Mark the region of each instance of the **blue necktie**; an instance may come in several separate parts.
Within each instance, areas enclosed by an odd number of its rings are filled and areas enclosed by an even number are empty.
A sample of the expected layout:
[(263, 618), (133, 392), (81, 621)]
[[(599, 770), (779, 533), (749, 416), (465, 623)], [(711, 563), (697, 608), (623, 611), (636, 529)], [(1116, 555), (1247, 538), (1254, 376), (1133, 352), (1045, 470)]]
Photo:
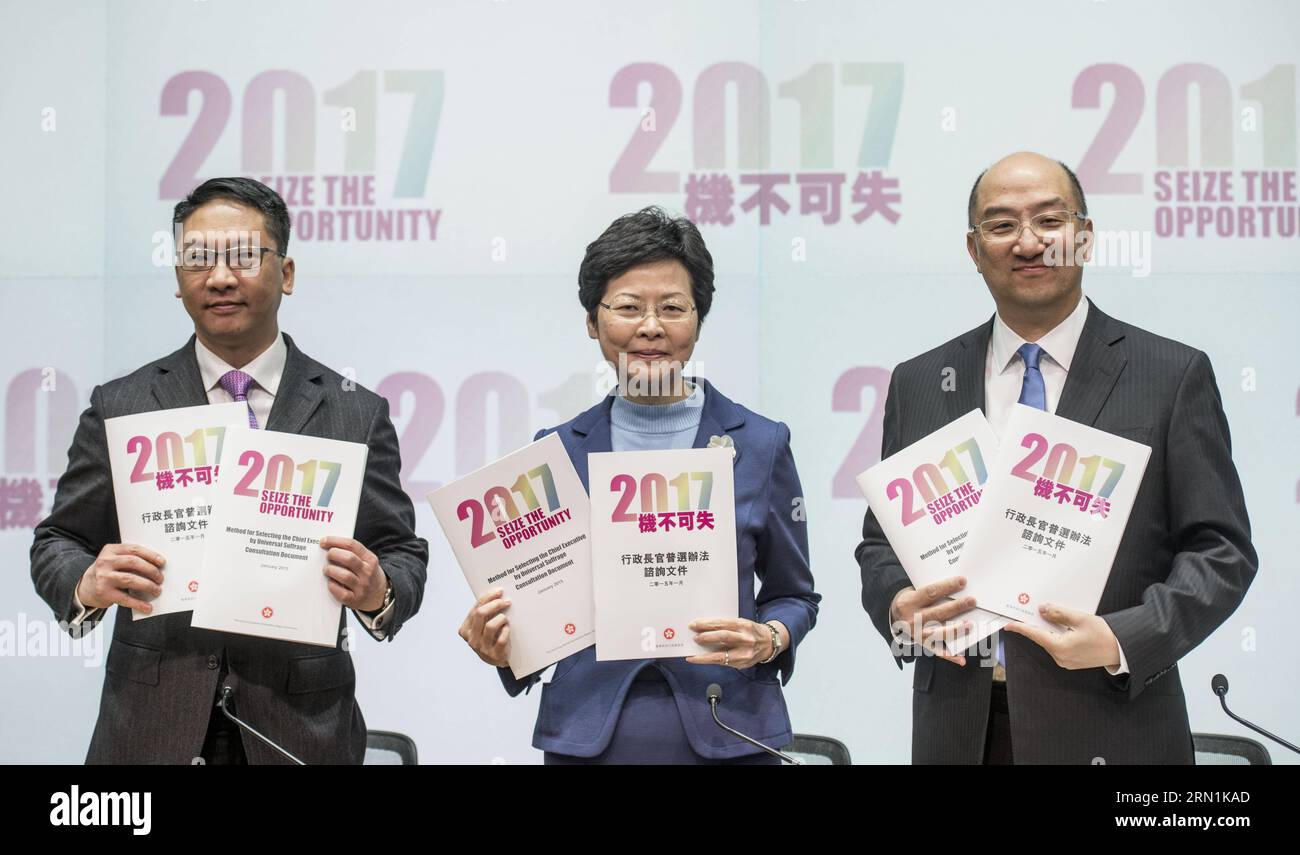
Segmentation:
[(1039, 366), (1039, 361), (1042, 354), (1042, 349), (1038, 344), (1026, 343), (1019, 348), (1017, 352), (1025, 363), (1025, 369), (1021, 391), (1018, 402), (1022, 404), (1046, 411), (1046, 393), (1044, 381)]
[[(1025, 365), (1022, 387), (1018, 402), (1022, 404), (1046, 411), (1046, 395), (1045, 384), (1039, 366), (1039, 361), (1043, 350), (1038, 344), (1026, 343), (1017, 350)], [(999, 637), (997, 656), (997, 662), (1005, 667), (1004, 643)]]

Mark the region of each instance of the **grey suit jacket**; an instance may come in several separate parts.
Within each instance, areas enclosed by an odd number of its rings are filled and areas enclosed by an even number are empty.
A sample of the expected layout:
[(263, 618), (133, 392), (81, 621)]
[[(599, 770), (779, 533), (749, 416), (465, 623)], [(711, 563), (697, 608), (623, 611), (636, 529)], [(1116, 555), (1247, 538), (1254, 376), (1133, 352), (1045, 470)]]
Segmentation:
[[(1258, 568), (1241, 487), (1231, 456), (1229, 429), (1209, 359), (1203, 352), (1110, 318), (1093, 305), (1090, 309), (1056, 414), (1151, 446), (1152, 453), (1097, 612), (1109, 624), (1125, 653), (1130, 673), (1113, 677), (1103, 668), (1070, 671), (1057, 666), (1043, 649), (1021, 636), (1004, 633), (1013, 750), (1016, 763), (1193, 763), (1190, 730), (1177, 662), (1219, 626), (1239, 605)], [(975, 407), (984, 408), (986, 353), (992, 333), (993, 320), (897, 367), (892, 376), (885, 408), (882, 456), (889, 456)], [(965, 668), (927, 655), (915, 659), (912, 754), (915, 763), (978, 763), (982, 762), (993, 670), (969, 656)], [(864, 607), (880, 633), (889, 640), (888, 609), (898, 591), (911, 584), (870, 510), (856, 554), (862, 575)], [(956, 389), (945, 392), (941, 384), (946, 368), (955, 370)]]
[[(365, 751), (365, 723), (354, 697), (355, 676), (349, 651), (191, 628), (189, 611), (136, 621), (119, 614), (109, 651), (98, 719), (87, 755), (87, 763), (190, 763), (201, 752), (223, 659), (229, 672), (223, 684), (235, 688), (235, 713), (308, 763), (360, 763)], [(370, 451), (354, 537), (375, 553), (394, 590), (394, 614), (374, 637), (392, 639), (421, 604), (428, 556), (427, 542), (415, 535), (413, 505), (401, 487), (399, 447), (384, 398), (353, 384), (345, 390), (344, 378), (303, 354), (286, 334), (288, 354), (284, 372), (266, 427), (271, 430), (366, 443)], [(82, 413), (50, 516), (36, 526), (30, 566), (36, 589), (61, 621), (75, 618), (74, 589), (104, 544), (120, 542), (104, 427), (105, 418), (208, 403), (191, 340), (170, 355), (93, 390), (89, 408)], [(249, 763), (284, 763), (279, 755), (252, 737), (243, 736)], [(340, 620), (340, 638), (346, 623), (346, 609)]]

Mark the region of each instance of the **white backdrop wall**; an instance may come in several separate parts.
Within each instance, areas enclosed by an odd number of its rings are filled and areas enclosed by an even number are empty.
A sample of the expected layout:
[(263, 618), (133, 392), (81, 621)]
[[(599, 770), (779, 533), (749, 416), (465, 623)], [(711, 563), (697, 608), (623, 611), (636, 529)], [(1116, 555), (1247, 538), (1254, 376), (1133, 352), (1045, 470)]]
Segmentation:
[(423, 609), (392, 645), (354, 636), (359, 695), (369, 726), (411, 733), (425, 761), (528, 763), (538, 693), (512, 700), (454, 633), (471, 598), (423, 494), (517, 446), (595, 401), (598, 357), (575, 296), (582, 249), (618, 214), (655, 202), (698, 220), (715, 259), (719, 288), (695, 358), (726, 394), (789, 425), (805, 490), (821, 614), (788, 692), (795, 729), (843, 738), (859, 762), (907, 762), (911, 672), (900, 673), (862, 610), (854, 551), (865, 507), (850, 478), (878, 458), (883, 394), (892, 366), (989, 318), (994, 306), (964, 251), (964, 200), (977, 172), (1008, 151), (1033, 148), (1077, 167), (1097, 227), (1143, 251), (1085, 271), (1085, 291), (1109, 314), (1208, 351), (1220, 381), (1262, 569), (1242, 608), (1181, 664), (1194, 730), (1247, 733), (1222, 715), (1207, 685), (1217, 670), (1232, 677), (1234, 707), (1285, 734), (1300, 731), (1294, 688), (1300, 669), (1285, 642), (1297, 593), (1293, 538), (1300, 506), (1300, 312), (1295, 79), (1300, 8), (1289, 2), (917, 3), (814, 0), (630, 3), (463, 0), (459, 2), (2, 2), (0, 94), (0, 318), (0, 551), (8, 571), (0, 575), (0, 762), (80, 762), (96, 717), (108, 625), (83, 649), (47, 650), (49, 611), (31, 589), (27, 556), (33, 524), (48, 510), (77, 417), (92, 387), (177, 348), (192, 329), (155, 252), (177, 198), (207, 176), (242, 174), (279, 181), (295, 218), (296, 293), (283, 304), (280, 323), (308, 353), (389, 397), (402, 443), (404, 477), (432, 555)]

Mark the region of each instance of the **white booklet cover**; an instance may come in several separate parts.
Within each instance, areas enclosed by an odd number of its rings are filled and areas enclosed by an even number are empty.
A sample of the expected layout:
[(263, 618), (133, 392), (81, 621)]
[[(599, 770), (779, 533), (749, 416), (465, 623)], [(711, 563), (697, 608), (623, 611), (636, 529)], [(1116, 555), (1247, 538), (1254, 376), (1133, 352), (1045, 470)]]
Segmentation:
[(1150, 447), (1017, 403), (1008, 421), (999, 450), (991, 468), (982, 503), (986, 506), (981, 525), (973, 531), (963, 557), (970, 592), (983, 607), (1048, 630), (1053, 626), (1039, 617), (1037, 607), (1046, 602), (1095, 613), (1149, 459)]
[(205, 544), (201, 591), (191, 622), (191, 626), (331, 647), (338, 645), (341, 604), (329, 593), (325, 571), (327, 552), (319, 545), (323, 536), (353, 536), (365, 473), (368, 448), (363, 444), (245, 427), (227, 431), (223, 477), (214, 501), (212, 521)]
[(427, 497), (475, 597), (500, 586), (512, 603), (507, 610), (510, 629), (510, 668), (519, 680), (595, 643), (591, 564), (590, 501), (558, 434), (552, 433), (432, 493)]
[[(977, 408), (858, 474), (857, 483), (914, 587), (918, 588), (957, 575), (967, 575), (967, 588), (957, 596), (969, 596), (972, 567), (965, 555), (972, 528), (980, 523), (989, 465), (999, 445), (982, 412)], [(978, 606), (960, 617), (973, 623), (971, 631), (946, 640), (947, 653), (954, 656), (1007, 624), (1009, 619)]]
[(733, 461), (733, 452), (726, 448), (594, 453), (588, 456), (591, 505), (593, 587), (595, 600), (597, 660), (683, 657), (712, 651), (695, 643), (688, 625), (697, 619), (738, 617), (739, 603)]
[(205, 535), (209, 529), (211, 505), (223, 455), (227, 428), (247, 425), (247, 405), (243, 401), (147, 412), (104, 420), (121, 542), (141, 545), (164, 555), (162, 594), (155, 598), (138, 591), (132, 594), (151, 603), (152, 611), (147, 614), (132, 610), (130, 615), (137, 620), (191, 610), (198, 594)]

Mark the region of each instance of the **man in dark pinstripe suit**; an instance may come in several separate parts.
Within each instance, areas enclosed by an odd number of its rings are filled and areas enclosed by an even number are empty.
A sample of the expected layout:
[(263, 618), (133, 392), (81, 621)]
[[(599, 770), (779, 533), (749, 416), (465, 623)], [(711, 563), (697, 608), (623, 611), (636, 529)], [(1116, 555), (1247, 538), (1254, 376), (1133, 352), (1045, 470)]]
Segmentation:
[[(369, 450), (355, 537), (328, 537), (324, 584), (376, 640), (390, 639), (419, 610), (425, 580), (427, 543), (415, 535), (413, 506), (401, 486), (398, 441), (383, 398), (354, 384), (302, 353), (277, 325), (279, 301), (294, 289), (294, 261), (286, 255), (290, 223), (283, 200), (272, 189), (248, 178), (208, 180), (176, 206), (175, 220), (185, 231), (175, 291), (194, 322), (195, 335), (178, 351), (93, 390), (89, 408), (82, 414), (50, 516), (36, 527), (30, 566), (36, 589), (74, 636), (94, 630), (110, 606), (118, 606), (97, 722), (86, 759), (90, 763), (283, 763), (272, 748), (244, 734), (213, 707), (221, 687), (233, 687), (235, 712), (307, 763), (360, 763), (364, 755), (367, 727), (354, 698), (355, 676), (347, 646), (336, 649), (191, 628), (187, 611), (133, 621), (125, 609), (151, 610), (139, 593), (157, 594), (163, 585), (184, 583), (168, 576), (165, 555), (119, 540), (104, 419), (143, 412), (233, 401), (247, 402), (250, 426), (368, 444)], [(340, 616), (340, 638), (346, 627), (346, 610)]]
[[(882, 456), (889, 456), (977, 406), (998, 434), (1016, 401), (1149, 445), (1153, 451), (1096, 615), (1048, 605), (1042, 611), (1054, 633), (1013, 622), (978, 653), (969, 656), (899, 655), (915, 662), (912, 755), (915, 763), (1192, 763), (1194, 756), (1178, 661), (1217, 628), (1239, 605), (1258, 567), (1241, 487), (1232, 459), (1228, 426), (1209, 359), (1203, 352), (1110, 318), (1082, 294), (1082, 268), (1071, 261), (1090, 253), (1092, 225), (1079, 181), (1065, 165), (1026, 151), (1001, 159), (978, 178), (969, 198), (968, 251), (994, 299), (998, 312), (988, 322), (895, 368), (886, 400)], [(917, 650), (930, 634), (957, 623), (974, 604), (959, 577), (915, 591), (870, 510), (856, 554), (863, 580), (863, 604), (877, 630), (899, 650)]]

